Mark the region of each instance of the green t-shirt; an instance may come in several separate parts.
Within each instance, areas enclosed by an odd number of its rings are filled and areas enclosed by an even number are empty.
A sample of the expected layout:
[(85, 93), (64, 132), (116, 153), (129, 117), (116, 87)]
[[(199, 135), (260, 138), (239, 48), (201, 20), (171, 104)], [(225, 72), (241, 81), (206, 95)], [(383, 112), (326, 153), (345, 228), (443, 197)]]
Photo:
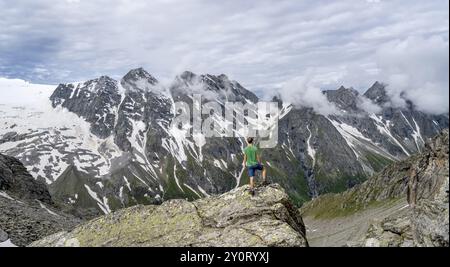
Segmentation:
[(248, 145), (244, 150), (244, 153), (247, 157), (246, 165), (249, 166), (253, 166), (258, 164), (257, 157), (258, 153), (258, 148), (252, 145)]

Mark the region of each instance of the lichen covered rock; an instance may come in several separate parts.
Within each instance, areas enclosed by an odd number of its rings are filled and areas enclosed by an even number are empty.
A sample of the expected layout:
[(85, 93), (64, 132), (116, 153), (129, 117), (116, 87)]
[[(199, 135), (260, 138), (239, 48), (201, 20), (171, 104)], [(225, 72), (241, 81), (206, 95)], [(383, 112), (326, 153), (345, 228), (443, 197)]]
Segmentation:
[(72, 232), (61, 232), (32, 243), (31, 246), (114, 246), (132, 246), (231, 246), (235, 247), (264, 246), (308, 246), (305, 234), (305, 228), (301, 217), (298, 211), (292, 204), (284, 190), (279, 185), (270, 185), (270, 186), (258, 188), (254, 198), (246, 191), (247, 187), (241, 187), (219, 196), (205, 198), (192, 202), (181, 200), (173, 200), (165, 202), (161, 205), (136, 206), (113, 213), (93, 220), (77, 227)]

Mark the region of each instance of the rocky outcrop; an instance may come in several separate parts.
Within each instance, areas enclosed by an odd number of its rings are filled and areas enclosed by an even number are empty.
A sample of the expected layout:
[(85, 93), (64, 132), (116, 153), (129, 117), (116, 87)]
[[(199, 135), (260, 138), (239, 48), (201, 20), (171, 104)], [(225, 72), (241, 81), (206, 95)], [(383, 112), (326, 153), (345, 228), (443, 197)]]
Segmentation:
[(409, 203), (410, 209), (403, 213), (396, 214), (372, 225), (369, 230), (364, 243), (365, 246), (419, 246), (436, 247), (449, 246), (449, 146), (449, 131), (445, 131), (427, 144), (425, 152), (419, 155), (412, 160), (410, 168), (410, 174), (405, 182), (406, 192), (406, 196)]
[(18, 246), (24, 246), (34, 241), (59, 231), (71, 229), (77, 224), (79, 223), (79, 220), (68, 215), (63, 214), (53, 207), (45, 205), (38, 201), (32, 202), (25, 202), (14, 198), (10, 196), (6, 197), (2, 194), (0, 197), (0, 227), (8, 236), (12, 243)]
[(9, 240), (14, 244), (18, 246), (25, 246), (31, 242), (53, 233), (66, 229), (72, 229), (80, 220), (59, 212), (59, 208), (53, 201), (44, 183), (37, 181), (28, 173), (26, 169), (17, 159), (0, 154), (0, 243)]
[(331, 220), (337, 217), (343, 217), (363, 212), (381, 205), (388, 207), (393, 206), (387, 204), (398, 201), (408, 204), (381, 218), (374, 220), (368, 228), (367, 232), (359, 242), (352, 242), (349, 246), (449, 246), (449, 164), (448, 160), (449, 152), (449, 130), (445, 130), (426, 144), (422, 152), (407, 159), (392, 164), (364, 183), (340, 194), (330, 194), (322, 196), (306, 204), (302, 209), (302, 214), (307, 217)]
[(245, 247), (254, 246), (308, 246), (305, 234), (305, 228), (301, 217), (282, 188), (276, 184), (270, 186), (258, 188), (254, 198), (246, 191), (247, 187), (241, 187), (219, 196), (205, 198), (192, 202), (181, 200), (170, 200), (158, 206), (153, 205), (145, 206), (141, 205), (121, 210), (80, 225), (70, 232), (61, 232), (32, 243), (31, 246), (81, 246), (85, 247), (96, 246), (199, 246), (233, 246)]

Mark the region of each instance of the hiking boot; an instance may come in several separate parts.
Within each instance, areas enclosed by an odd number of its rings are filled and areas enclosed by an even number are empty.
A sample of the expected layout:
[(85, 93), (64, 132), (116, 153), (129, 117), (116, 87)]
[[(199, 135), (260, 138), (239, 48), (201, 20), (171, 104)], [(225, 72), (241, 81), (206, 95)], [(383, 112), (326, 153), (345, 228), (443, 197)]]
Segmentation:
[(270, 182), (266, 180), (264, 180), (261, 184), (261, 186), (266, 186), (270, 185)]

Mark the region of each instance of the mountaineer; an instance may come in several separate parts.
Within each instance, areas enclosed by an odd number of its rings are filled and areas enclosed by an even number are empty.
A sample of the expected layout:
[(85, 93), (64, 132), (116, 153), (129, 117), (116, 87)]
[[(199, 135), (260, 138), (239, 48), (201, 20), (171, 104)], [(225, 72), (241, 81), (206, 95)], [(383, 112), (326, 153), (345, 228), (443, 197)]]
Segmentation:
[(246, 140), (248, 145), (247, 146), (244, 150), (244, 155), (243, 166), (248, 168), (248, 173), (250, 180), (250, 194), (253, 196), (255, 193), (255, 189), (254, 180), (255, 172), (258, 170), (262, 171), (263, 180), (262, 185), (267, 185), (268, 183), (266, 179), (266, 169), (261, 163), (261, 157), (258, 148), (253, 144), (254, 142), (254, 138), (249, 136)]

